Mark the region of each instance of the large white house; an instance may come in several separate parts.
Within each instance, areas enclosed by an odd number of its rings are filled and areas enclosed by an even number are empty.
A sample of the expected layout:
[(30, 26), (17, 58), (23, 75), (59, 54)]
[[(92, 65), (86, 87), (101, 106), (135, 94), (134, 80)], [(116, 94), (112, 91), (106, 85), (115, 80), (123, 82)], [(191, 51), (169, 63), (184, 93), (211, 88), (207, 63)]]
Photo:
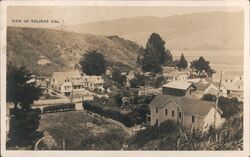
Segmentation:
[(79, 71), (75, 70), (77, 71), (58, 72), (53, 72), (52, 77), (50, 81), (50, 87), (54, 90), (67, 96), (71, 94), (72, 92), (77, 91), (84, 90), (83, 81), (82, 77)]
[[(163, 94), (159, 94), (161, 95), (158, 95), (151, 101), (149, 105), (150, 109), (150, 115), (148, 115), (147, 120), (150, 125), (159, 125), (163, 122), (167, 120), (173, 120), (187, 128), (191, 128), (190, 127), (203, 130), (203, 131), (207, 131), (211, 125), (215, 122), (217, 127), (221, 126), (224, 121), (225, 120), (221, 117), (222, 113), (222, 112), (218, 107), (217, 112), (215, 106), (212, 102), (194, 99), (186, 97), (180, 96), (176, 96)], [(214, 116), (216, 113), (216, 122)]]

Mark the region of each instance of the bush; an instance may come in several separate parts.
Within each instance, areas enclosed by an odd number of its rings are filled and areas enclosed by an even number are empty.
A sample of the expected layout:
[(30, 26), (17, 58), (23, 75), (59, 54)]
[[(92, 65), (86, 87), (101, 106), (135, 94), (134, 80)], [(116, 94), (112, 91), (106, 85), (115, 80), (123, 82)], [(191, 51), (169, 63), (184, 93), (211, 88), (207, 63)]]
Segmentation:
[(75, 104), (73, 103), (68, 103), (66, 104), (62, 104), (54, 106), (50, 106), (46, 107), (43, 108), (43, 113), (53, 112), (66, 111), (70, 111), (75, 110)]
[(132, 139), (131, 143), (136, 145), (138, 148), (142, 147), (147, 143), (151, 141), (161, 139), (165, 137), (174, 135), (175, 134), (179, 131), (179, 126), (175, 122), (171, 120), (168, 120), (164, 122), (158, 127), (156, 126), (148, 126), (147, 128), (136, 133), (135, 137)]
[(36, 130), (38, 129), (39, 125), (40, 115), (40, 111), (37, 109), (30, 109), (26, 111), (21, 110), (17, 110), (15, 113), (15, 115), (11, 118), (10, 123), (10, 129), (9, 133), (10, 143), (7, 144), (11, 145), (15, 145), (22, 146), (33, 145), (37, 138), (39, 138), (42, 136), (41, 133), (37, 132)]
[(94, 102), (86, 101), (83, 104), (84, 109), (85, 109), (92, 112), (96, 113), (107, 118), (110, 118), (120, 122), (124, 124), (125, 126), (130, 127), (131, 127), (138, 123), (137, 119), (138, 115), (135, 110), (127, 114), (120, 113), (119, 111), (109, 110), (111, 109), (105, 109), (102, 107), (94, 104)]

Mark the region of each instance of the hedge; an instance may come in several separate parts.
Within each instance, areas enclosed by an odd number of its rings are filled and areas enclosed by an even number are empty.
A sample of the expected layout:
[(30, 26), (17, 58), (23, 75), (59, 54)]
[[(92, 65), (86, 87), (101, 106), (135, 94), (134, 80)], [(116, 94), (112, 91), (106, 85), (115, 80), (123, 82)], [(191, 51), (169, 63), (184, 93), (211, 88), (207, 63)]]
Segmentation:
[(52, 112), (68, 111), (76, 110), (75, 109), (75, 104), (73, 103), (68, 103), (66, 104), (61, 104), (53, 106), (44, 107), (43, 109), (43, 113)]
[(125, 126), (130, 127), (135, 126), (133, 125), (139, 124), (145, 121), (146, 117), (145, 119), (146, 116), (147, 115), (142, 115), (142, 114), (141, 110), (137, 109), (136, 109), (129, 113), (125, 114), (121, 113), (118, 111), (116, 111), (108, 109), (103, 109), (101, 106), (95, 105), (93, 101), (84, 101), (83, 105), (84, 109), (85, 109), (92, 112), (96, 113), (107, 118), (110, 118), (120, 122), (124, 124)]

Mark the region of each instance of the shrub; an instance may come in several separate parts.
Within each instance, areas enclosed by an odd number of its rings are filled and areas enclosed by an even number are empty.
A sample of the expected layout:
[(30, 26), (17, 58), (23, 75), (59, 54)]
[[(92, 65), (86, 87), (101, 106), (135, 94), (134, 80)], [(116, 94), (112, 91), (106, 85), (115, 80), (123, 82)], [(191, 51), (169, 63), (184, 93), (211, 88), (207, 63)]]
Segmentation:
[(73, 103), (66, 103), (68, 104), (63, 104), (52, 106), (44, 107), (43, 109), (43, 113), (53, 112), (64, 111), (70, 111), (75, 110), (75, 104)]
[(128, 114), (124, 114), (119, 112), (120, 111), (116, 111), (108, 109), (104, 109), (103, 107), (97, 105), (96, 106), (94, 102), (86, 101), (83, 104), (84, 109), (85, 109), (92, 112), (99, 114), (102, 116), (116, 120), (124, 124), (125, 126), (130, 127), (135, 126), (133, 125), (137, 124), (137, 113), (136, 115), (133, 111)]
[(11, 118), (10, 123), (10, 132), (9, 130), (10, 145), (17, 145), (22, 146), (33, 145), (36, 138), (40, 138), (41, 134), (36, 131), (38, 129), (39, 125), (40, 115), (39, 110), (35, 109), (30, 109), (26, 111), (21, 110), (17, 110), (15, 113), (15, 115)]
[(179, 131), (179, 126), (175, 122), (171, 120), (168, 120), (164, 122), (158, 127), (156, 126), (148, 126), (147, 128), (136, 133), (135, 137), (132, 139), (131, 143), (136, 145), (138, 147), (142, 147), (147, 143), (153, 140), (156, 140), (161, 139), (165, 137), (169, 136), (169, 137), (174, 135), (175, 134)]

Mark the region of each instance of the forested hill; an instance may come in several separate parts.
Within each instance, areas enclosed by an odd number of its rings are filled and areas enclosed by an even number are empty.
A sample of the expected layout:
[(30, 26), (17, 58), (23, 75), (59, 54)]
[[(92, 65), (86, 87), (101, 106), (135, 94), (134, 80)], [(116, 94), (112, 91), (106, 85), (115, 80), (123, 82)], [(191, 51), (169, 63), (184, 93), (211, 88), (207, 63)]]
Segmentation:
[(121, 38), (117, 36), (101, 36), (89, 34), (82, 34), (62, 31), (58, 30), (54, 30), (39, 28), (30, 28), (8, 27), (7, 32), (7, 61), (12, 63), (18, 66), (25, 66), (29, 71), (33, 72), (38, 75), (50, 75), (54, 71), (59, 71), (68, 70), (72, 69), (75, 64), (79, 62), (80, 59), (84, 53), (89, 50), (96, 50), (99, 52), (103, 53), (111, 66), (116, 66), (128, 68), (132, 68), (136, 67), (136, 59), (138, 54), (140, 50), (140, 46), (134, 42)]

